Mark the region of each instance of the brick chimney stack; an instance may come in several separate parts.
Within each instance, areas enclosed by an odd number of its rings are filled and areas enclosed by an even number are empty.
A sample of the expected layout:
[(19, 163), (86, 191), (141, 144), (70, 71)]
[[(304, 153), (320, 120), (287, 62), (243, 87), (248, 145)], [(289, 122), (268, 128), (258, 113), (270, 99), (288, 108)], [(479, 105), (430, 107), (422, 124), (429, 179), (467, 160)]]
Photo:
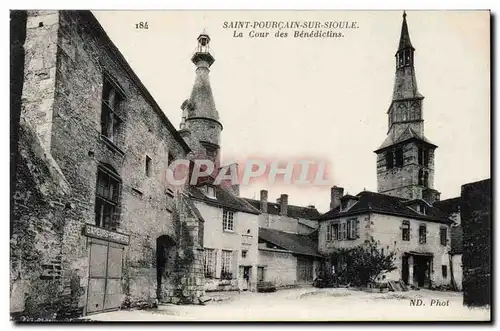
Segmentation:
[(341, 203), (340, 199), (343, 197), (344, 193), (344, 188), (335, 186), (334, 185), (331, 189), (331, 196), (330, 209), (334, 209), (339, 206), (340, 206)]
[(287, 216), (288, 202), (288, 195), (286, 194), (281, 194), (280, 199), (279, 197), (280, 211), (280, 215), (285, 216)]
[(268, 191), (266, 190), (261, 190), (260, 193), (260, 209), (262, 213), (267, 213), (268, 195)]

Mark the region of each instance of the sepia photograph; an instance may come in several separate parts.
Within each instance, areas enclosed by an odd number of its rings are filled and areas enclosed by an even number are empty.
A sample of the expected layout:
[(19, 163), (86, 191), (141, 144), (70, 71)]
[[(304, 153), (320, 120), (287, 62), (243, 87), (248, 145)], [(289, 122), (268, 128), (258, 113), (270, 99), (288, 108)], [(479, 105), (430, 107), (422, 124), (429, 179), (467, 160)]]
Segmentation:
[(333, 322), (492, 321), (492, 158), (491, 129), (492, 16), (490, 10), (401, 10), (10, 10), (10, 319), (13, 323), (190, 322)]

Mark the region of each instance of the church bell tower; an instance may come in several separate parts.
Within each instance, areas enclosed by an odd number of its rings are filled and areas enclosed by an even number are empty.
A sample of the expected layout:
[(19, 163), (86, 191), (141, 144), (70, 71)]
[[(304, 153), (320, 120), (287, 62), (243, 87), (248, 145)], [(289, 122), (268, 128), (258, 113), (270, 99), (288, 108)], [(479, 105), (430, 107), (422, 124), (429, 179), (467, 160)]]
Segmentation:
[(424, 134), (423, 103), (424, 97), (418, 92), (415, 70), (415, 49), (411, 43), (406, 15), (404, 11), (399, 45), (395, 57), (396, 63), (395, 82), (393, 92), (392, 101), (387, 112), (388, 116), (388, 129), (387, 136), (382, 144), (375, 152), (377, 156), (377, 184), (378, 192), (411, 200), (416, 199), (423, 199), (432, 204), (435, 200), (439, 200), (439, 192), (434, 189), (434, 157), (436, 146), (427, 139)]

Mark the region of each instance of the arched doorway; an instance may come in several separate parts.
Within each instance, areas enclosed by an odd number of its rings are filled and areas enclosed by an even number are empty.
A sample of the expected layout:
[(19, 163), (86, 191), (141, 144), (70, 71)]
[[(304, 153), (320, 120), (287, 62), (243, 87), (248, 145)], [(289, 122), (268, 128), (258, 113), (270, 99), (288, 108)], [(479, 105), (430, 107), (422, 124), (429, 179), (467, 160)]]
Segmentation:
[(163, 235), (158, 237), (156, 241), (156, 255), (157, 261), (156, 265), (157, 273), (157, 297), (160, 301), (162, 297), (162, 281), (165, 274), (170, 272), (175, 258), (175, 249), (176, 243), (169, 235)]

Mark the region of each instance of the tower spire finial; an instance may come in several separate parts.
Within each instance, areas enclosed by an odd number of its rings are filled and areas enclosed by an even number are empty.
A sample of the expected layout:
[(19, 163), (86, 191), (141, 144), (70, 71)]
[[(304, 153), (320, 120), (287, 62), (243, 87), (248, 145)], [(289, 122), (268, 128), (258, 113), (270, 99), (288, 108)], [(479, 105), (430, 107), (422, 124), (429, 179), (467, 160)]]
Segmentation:
[(399, 51), (406, 48), (410, 48), (414, 50), (414, 49), (411, 43), (409, 33), (406, 17), (407, 15), (405, 10), (403, 13), (403, 20), (401, 30), (400, 40), (398, 50)]

